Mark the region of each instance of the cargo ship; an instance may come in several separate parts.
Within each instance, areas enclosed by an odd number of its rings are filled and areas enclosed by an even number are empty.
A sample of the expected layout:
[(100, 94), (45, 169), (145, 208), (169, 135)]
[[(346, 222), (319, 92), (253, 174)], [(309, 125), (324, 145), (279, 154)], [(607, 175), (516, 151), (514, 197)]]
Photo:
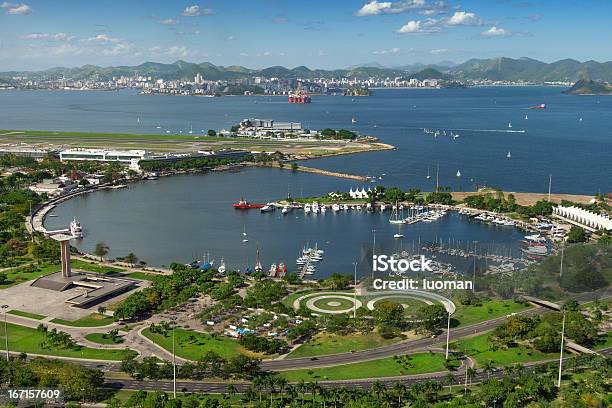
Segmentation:
[(263, 208), (266, 204), (250, 203), (243, 199), (241, 199), (241, 200), (233, 204), (234, 209), (259, 209)]

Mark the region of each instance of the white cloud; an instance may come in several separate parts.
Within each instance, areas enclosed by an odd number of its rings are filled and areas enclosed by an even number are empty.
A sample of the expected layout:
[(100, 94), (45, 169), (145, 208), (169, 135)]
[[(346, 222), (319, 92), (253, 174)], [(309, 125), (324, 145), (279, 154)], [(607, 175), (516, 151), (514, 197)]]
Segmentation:
[(239, 55), (243, 57), (248, 57), (249, 55), (249, 54), (245, 52), (241, 52)]
[(475, 13), (462, 11), (457, 11), (445, 22), (450, 26), (460, 26), (458, 25), (467, 26), (475, 26), (482, 25), (483, 21), (477, 17)]
[(127, 54), (134, 55), (136, 50), (134, 45), (126, 42), (123, 42), (112, 45), (111, 47), (103, 48), (101, 51), (102, 55), (107, 56), (112, 56), (129, 55)]
[(376, 50), (372, 52), (373, 54), (378, 55), (392, 54), (396, 54), (400, 52), (400, 48), (394, 47), (395, 48), (380, 50)]
[(354, 15), (361, 16), (367, 16), (376, 15), (387, 12), (391, 9), (392, 3), (390, 2), (379, 2), (376, 0), (372, 0), (361, 7)]
[(122, 40), (118, 38), (111, 37), (104, 33), (103, 34), (99, 34), (95, 37), (91, 37), (85, 40), (84, 41), (92, 43), (107, 44), (114, 43), (118, 43), (122, 42)]
[(533, 22), (537, 22), (541, 20), (543, 18), (543, 14), (537, 13), (533, 14), (532, 14), (527, 18)]
[(213, 10), (209, 8), (202, 8), (198, 5), (190, 5), (192, 6), (188, 6), (183, 10), (182, 15), (185, 16), (189, 17), (200, 16), (211, 15), (213, 14)]
[(504, 37), (512, 35), (513, 34), (509, 31), (502, 28), (499, 28), (495, 26), (492, 26), (491, 28), (481, 33), (481, 36), (490, 38), (493, 37)]
[(238, 38), (237, 37), (233, 35), (230, 35), (226, 37), (226, 41), (236, 41)]
[(168, 19), (164, 19), (158, 20), (159, 23), (163, 25), (176, 25), (178, 22), (178, 20), (171, 18), (166, 18)]
[(407, 23), (395, 32), (402, 34), (428, 34), (440, 32), (442, 31), (442, 27), (440, 25), (440, 20), (436, 19), (428, 19), (424, 20), (412, 20)]
[(33, 11), (29, 5), (22, 3), (17, 4), (6, 2), (0, 3), (0, 8), (4, 9), (6, 14), (17, 15), (26, 15), (31, 13)]
[(286, 17), (282, 15), (279, 15), (273, 18), (273, 22), (277, 24), (283, 24), (287, 22), (288, 21), (287, 17)]
[(166, 51), (166, 55), (174, 57), (185, 57), (189, 54), (187, 48), (184, 46), (170, 46)]
[(48, 33), (31, 33), (22, 37), (23, 39), (32, 40), (37, 40), (60, 41), (64, 41), (72, 39), (74, 37), (70, 37), (65, 33), (54, 33), (56, 34)]
[(437, 15), (446, 12), (450, 7), (445, 0), (412, 0), (388, 1), (369, 0), (358, 10), (355, 13), (356, 16), (371, 16), (385, 14), (394, 14), (414, 12), (429, 16)]
[(475, 13), (462, 11), (456, 11), (452, 16), (448, 17), (432, 18), (428, 18), (424, 20), (411, 20), (395, 32), (403, 34), (430, 34), (442, 32), (447, 28), (461, 26), (479, 26), (485, 23)]
[(450, 50), (448, 49), (433, 49), (429, 51), (430, 54), (435, 55), (445, 54), (450, 52)]

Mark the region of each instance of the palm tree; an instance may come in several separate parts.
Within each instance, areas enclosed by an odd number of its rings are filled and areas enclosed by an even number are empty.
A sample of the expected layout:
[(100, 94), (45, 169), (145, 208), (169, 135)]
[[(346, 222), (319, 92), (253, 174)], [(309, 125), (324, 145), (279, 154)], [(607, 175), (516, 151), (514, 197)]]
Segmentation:
[(319, 389), (319, 387), (318, 382), (314, 381), (316, 382), (309, 382), (307, 386), (311, 393), (313, 402), (314, 402), (317, 392)]
[(300, 379), (300, 380), (296, 386), (297, 391), (301, 394), (301, 405), (303, 408), (304, 402), (304, 393), (306, 392), (307, 388), (307, 387), (303, 379)]
[(402, 398), (405, 394), (406, 392), (406, 388), (404, 384), (400, 382), (396, 382), (393, 387), (393, 392), (397, 395), (398, 399), (398, 404), (401, 408), (402, 404)]
[(319, 387), (319, 395), (320, 395), (323, 408), (325, 408), (327, 399), (329, 396), (329, 390), (324, 387)]
[(265, 377), (264, 382), (267, 387), (269, 387), (270, 397), (270, 405), (272, 405), (273, 396), (275, 392), (276, 378), (276, 377), (269, 375)]
[(138, 259), (138, 257), (132, 252), (129, 253), (129, 254), (125, 256), (123, 260), (127, 263), (132, 267), (137, 263)]
[(100, 262), (103, 262), (103, 257), (108, 254), (109, 250), (109, 246), (104, 242), (103, 243), (102, 241), (97, 243), (95, 247), (94, 254), (99, 257), (100, 257)]
[(262, 391), (265, 387), (265, 380), (264, 378), (260, 376), (256, 376), (253, 380), (253, 386), (258, 390), (259, 396), (259, 402), (261, 402), (262, 396)]
[(518, 375), (520, 377), (523, 375), (525, 368), (521, 363), (516, 363), (513, 368), (513, 372), (514, 370)]
[(386, 391), (386, 389), (383, 383), (377, 380), (377, 381), (374, 382), (371, 387), (371, 391), (376, 394), (377, 399), (380, 399), (380, 394), (385, 391)]
[(490, 378), (490, 374), (494, 371), (495, 368), (493, 362), (490, 360), (488, 360), (483, 363), (482, 368), (485, 373), (487, 373), (487, 378)]
[(236, 395), (237, 389), (235, 385), (230, 383), (230, 384), (227, 385), (227, 391), (231, 398), (232, 397)]
[(477, 370), (471, 367), (469, 367), (468, 369), (467, 367), (466, 374), (468, 380), (469, 380), (471, 386), (472, 382), (472, 381), (475, 377), (477, 373)]
[(452, 394), (452, 385), (456, 382), (456, 378), (451, 372), (447, 373), (446, 378), (447, 383), (449, 386), (449, 394)]
[(295, 400), (298, 394), (297, 386), (293, 386), (289, 384), (289, 385), (286, 386), (286, 392), (290, 399), (291, 403)]
[(286, 387), (287, 387), (288, 383), (288, 381), (283, 377), (278, 377), (275, 382), (278, 387), (280, 396), (281, 398), (281, 406), (283, 402), (283, 392)]

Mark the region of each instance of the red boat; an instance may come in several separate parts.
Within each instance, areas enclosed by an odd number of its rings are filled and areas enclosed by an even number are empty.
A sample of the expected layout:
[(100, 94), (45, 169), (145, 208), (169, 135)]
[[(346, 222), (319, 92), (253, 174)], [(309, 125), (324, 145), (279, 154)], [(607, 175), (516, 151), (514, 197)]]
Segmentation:
[(529, 107), (529, 109), (546, 109), (546, 104), (539, 104), (541, 105), (537, 105)]
[(250, 203), (243, 199), (242, 199), (238, 202), (233, 204), (234, 209), (259, 209), (265, 206), (265, 204)]

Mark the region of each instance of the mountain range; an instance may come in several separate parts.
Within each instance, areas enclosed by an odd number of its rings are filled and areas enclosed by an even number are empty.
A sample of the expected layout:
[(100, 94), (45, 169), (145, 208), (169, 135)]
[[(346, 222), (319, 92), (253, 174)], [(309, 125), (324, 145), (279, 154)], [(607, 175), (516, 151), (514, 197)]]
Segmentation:
[(526, 81), (540, 83), (547, 81), (568, 81), (575, 82), (582, 78), (590, 78), (597, 81), (612, 82), (612, 61), (605, 62), (589, 61), (584, 62), (568, 59), (548, 63), (525, 57), (516, 59), (502, 57), (487, 59), (471, 59), (461, 64), (453, 65), (448, 63), (438, 64), (415, 64), (392, 68), (387, 68), (374, 63), (334, 70), (312, 69), (305, 66), (299, 66), (291, 69), (281, 66), (274, 66), (262, 69), (252, 69), (241, 66), (219, 66), (208, 62), (193, 63), (180, 60), (170, 64), (148, 62), (135, 66), (125, 66), (103, 67), (93, 65), (71, 68), (59, 67), (41, 71), (13, 71), (0, 73), (0, 79), (7, 80), (15, 76), (25, 76), (33, 78), (58, 78), (108, 80), (113, 77), (139, 75), (169, 80), (176, 79), (193, 79), (198, 72), (207, 80), (229, 80), (255, 76), (269, 77), (310, 79), (314, 78), (349, 77), (363, 78), (374, 77), (384, 78), (388, 77), (421, 78), (426, 74), (430, 78), (462, 80)]

